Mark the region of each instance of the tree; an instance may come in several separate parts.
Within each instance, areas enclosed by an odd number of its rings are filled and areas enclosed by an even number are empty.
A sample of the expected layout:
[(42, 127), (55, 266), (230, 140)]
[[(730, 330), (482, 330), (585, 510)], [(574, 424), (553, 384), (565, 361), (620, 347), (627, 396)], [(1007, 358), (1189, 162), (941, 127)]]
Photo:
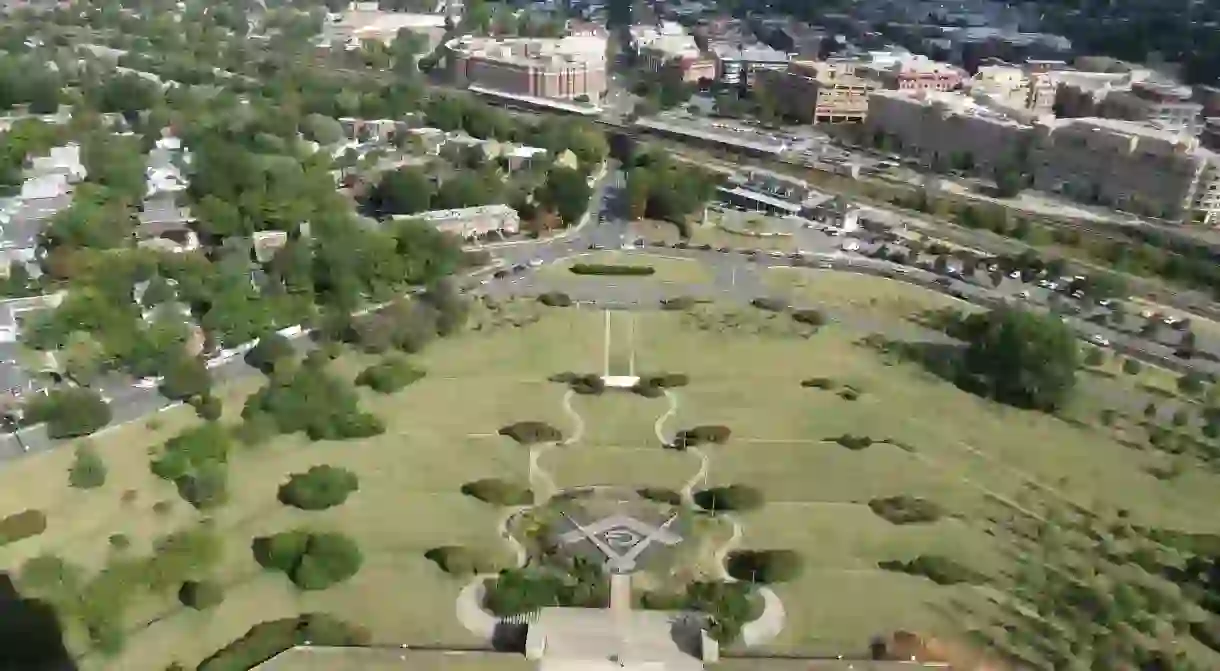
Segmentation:
[(317, 533), (304, 530), (296, 530), (256, 539), (252, 548), (257, 562), (265, 568), (285, 573), (297, 588), (304, 590), (320, 590), (346, 580), (357, 573), (364, 559), (356, 543), (348, 537), (338, 533)]
[(420, 169), (406, 167), (385, 173), (372, 192), (370, 202), (376, 211), (383, 215), (396, 214), (411, 214), (430, 210), (435, 190), (432, 181)]
[(163, 379), (160, 386), (160, 390), (163, 395), (172, 400), (186, 400), (196, 397), (206, 397), (211, 391), (211, 378), (204, 362), (198, 357), (193, 357), (182, 354), (173, 358), (163, 372)]
[(250, 366), (268, 374), (273, 370), (278, 362), (294, 356), (295, 350), (290, 341), (282, 335), (273, 332), (260, 337), (257, 344), (246, 353), (245, 360)]
[(1178, 378), (1177, 383), (1177, 387), (1179, 391), (1185, 394), (1193, 396), (1200, 395), (1204, 390), (1209, 377), (1204, 374), (1196, 371), (1191, 371)]
[(444, 278), (431, 285), (421, 296), (422, 303), (433, 308), (436, 313), (436, 333), (441, 336), (448, 336), (458, 331), (465, 325), (469, 310), (469, 303), (465, 297), (461, 295), (459, 288), (450, 278)]
[(79, 489), (91, 489), (103, 486), (107, 476), (107, 469), (104, 463), (93, 447), (86, 443), (77, 448), (72, 466), (69, 472), (69, 483), (71, 487)]
[(566, 225), (573, 225), (583, 217), (589, 205), (592, 189), (588, 184), (585, 177), (580, 171), (562, 166), (554, 166), (548, 173), (546, 182), (539, 190), (536, 196), (538, 202), (556, 212)]
[(279, 500), (287, 505), (306, 510), (321, 510), (342, 504), (350, 494), (358, 489), (358, 479), (355, 474), (344, 469), (327, 465), (313, 466), (304, 473), (293, 474), (287, 483), (279, 488)]
[(1023, 187), (1023, 179), (1019, 170), (1013, 166), (1009, 165), (1005, 165), (998, 168), (995, 175), (996, 189), (997, 196), (1001, 198), (1012, 198), (1018, 195)]
[(212, 608), (220, 604), (224, 598), (223, 588), (218, 584), (212, 581), (192, 581), (183, 582), (179, 594), (179, 600), (185, 606), (198, 610), (204, 610)]
[(1142, 370), (1142, 364), (1137, 360), (1130, 358), (1128, 358), (1123, 361), (1122, 368), (1122, 373), (1129, 375), (1138, 375)]
[(424, 371), (415, 368), (406, 357), (398, 356), (388, 356), (381, 361), (366, 368), (355, 378), (355, 384), (359, 386), (366, 386), (380, 393), (386, 394), (396, 392), (424, 377)]
[(333, 118), (320, 114), (310, 114), (302, 120), (301, 130), (305, 138), (323, 145), (329, 145), (337, 143), (343, 139), (344, 135), (343, 128), (339, 122)]
[(52, 390), (45, 395), (32, 399), (25, 409), (26, 420), (31, 423), (46, 423), (48, 436), (54, 439), (80, 437), (94, 432), (111, 422), (111, 410), (107, 402), (94, 390), (84, 387), (60, 387)]
[(1059, 319), (1018, 309), (1002, 308), (989, 313), (972, 315), (963, 323), (963, 335), (968, 345), (958, 370), (964, 382), (1000, 402), (1021, 407), (1045, 410), (1052, 410), (1062, 406), (1069, 398), (1075, 386), (1079, 352), (1074, 335)]
[(1094, 367), (1103, 365), (1105, 361), (1105, 356), (1104, 351), (1099, 348), (1091, 347), (1087, 349), (1084, 360), (1085, 365)]

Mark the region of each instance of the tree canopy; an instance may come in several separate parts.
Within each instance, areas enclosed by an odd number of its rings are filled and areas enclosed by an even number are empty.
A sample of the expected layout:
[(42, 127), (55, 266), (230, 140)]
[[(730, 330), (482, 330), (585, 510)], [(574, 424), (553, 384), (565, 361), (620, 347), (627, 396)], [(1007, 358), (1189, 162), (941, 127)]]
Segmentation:
[(1067, 402), (1075, 386), (1080, 348), (1073, 333), (1059, 318), (1018, 309), (1003, 308), (987, 313), (972, 315), (965, 320), (962, 334), (967, 343), (960, 370), (965, 382), (998, 401), (1019, 407), (1053, 411)]

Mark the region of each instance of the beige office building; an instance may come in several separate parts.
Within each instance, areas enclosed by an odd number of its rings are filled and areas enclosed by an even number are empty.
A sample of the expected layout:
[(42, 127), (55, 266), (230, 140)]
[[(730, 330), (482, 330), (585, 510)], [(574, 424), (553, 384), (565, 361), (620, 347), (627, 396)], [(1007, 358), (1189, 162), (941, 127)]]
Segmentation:
[(553, 39), (531, 38), (492, 38), (464, 36), (448, 43), (452, 79), (456, 86), (476, 86), (516, 95), (565, 100), (585, 98), (590, 102), (599, 103), (606, 91), (606, 41), (605, 37), (585, 35)]
[(957, 169), (991, 174), (999, 167), (1017, 164), (1023, 154), (1022, 147), (1030, 138), (1031, 126), (1004, 113), (984, 106), (967, 96), (951, 92), (923, 91), (914, 92), (882, 90), (873, 92), (869, 100), (866, 125), (871, 137), (898, 152), (918, 157), (924, 165), (941, 169)]
[(770, 95), (782, 115), (804, 123), (862, 122), (868, 113), (870, 93), (878, 88), (877, 82), (857, 76), (855, 62), (792, 61), (784, 71), (764, 71), (759, 73), (761, 85)]
[(1197, 138), (1133, 121), (1098, 118), (1049, 120), (1037, 126), (1030, 161), (1035, 188), (1062, 194), (1081, 202), (1094, 203), (1137, 214), (1175, 220), (1191, 220), (1211, 225), (1220, 223), (1220, 160), (1214, 152), (1201, 147)]

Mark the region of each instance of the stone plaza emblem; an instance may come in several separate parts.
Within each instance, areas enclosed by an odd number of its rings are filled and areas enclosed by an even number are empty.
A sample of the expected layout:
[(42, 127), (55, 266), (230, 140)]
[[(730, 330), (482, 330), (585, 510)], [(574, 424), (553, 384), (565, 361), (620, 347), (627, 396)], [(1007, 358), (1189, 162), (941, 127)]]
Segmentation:
[(605, 566), (611, 573), (629, 573), (636, 569), (638, 559), (654, 542), (667, 546), (674, 546), (682, 541), (682, 536), (667, 529), (678, 517), (675, 513), (658, 527), (624, 514), (611, 515), (584, 526), (564, 512), (564, 518), (576, 528), (559, 536), (560, 543), (566, 545), (584, 541), (591, 543), (606, 559)]

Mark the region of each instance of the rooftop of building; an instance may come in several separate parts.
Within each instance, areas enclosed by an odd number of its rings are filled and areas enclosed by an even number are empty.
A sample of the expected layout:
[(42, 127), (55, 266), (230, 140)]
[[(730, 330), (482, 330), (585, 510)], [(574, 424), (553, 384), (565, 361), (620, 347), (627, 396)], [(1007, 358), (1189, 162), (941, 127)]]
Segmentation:
[(978, 98), (957, 92), (926, 90), (917, 91), (903, 90), (884, 90), (873, 92), (872, 97), (907, 101), (927, 107), (936, 107), (958, 115), (982, 118), (995, 123), (1017, 126), (1028, 126), (1020, 119), (1014, 118), (1005, 110), (990, 106), (986, 103), (992, 102), (989, 98), (983, 97)]
[(903, 57), (866, 62), (860, 66), (865, 69), (878, 72), (883, 71), (898, 73), (943, 74), (961, 73), (960, 69), (951, 64), (934, 60), (922, 55), (909, 54)]
[(760, 43), (744, 44), (728, 41), (717, 41), (709, 45), (709, 49), (721, 60), (737, 60), (749, 62), (786, 62), (790, 60), (788, 53)]
[(1052, 131), (1065, 130), (1093, 135), (1104, 134), (1159, 141), (1181, 146), (1190, 150), (1198, 149), (1198, 139), (1177, 129), (1162, 127), (1154, 123), (1097, 117), (1082, 117), (1078, 118), (1048, 119), (1041, 124)]
[(606, 60), (606, 38), (597, 36), (568, 36), (560, 38), (507, 38), (479, 37), (467, 35), (448, 42), (448, 47), (452, 50), (473, 57), (503, 62), (525, 64), (549, 63), (553, 64), (574, 63), (601, 64)]
[(440, 222), (488, 217), (506, 216), (511, 217), (518, 216), (517, 211), (505, 204), (493, 204), (482, 206), (428, 211), (407, 215), (395, 215), (395, 219), (418, 219), (434, 223)]

